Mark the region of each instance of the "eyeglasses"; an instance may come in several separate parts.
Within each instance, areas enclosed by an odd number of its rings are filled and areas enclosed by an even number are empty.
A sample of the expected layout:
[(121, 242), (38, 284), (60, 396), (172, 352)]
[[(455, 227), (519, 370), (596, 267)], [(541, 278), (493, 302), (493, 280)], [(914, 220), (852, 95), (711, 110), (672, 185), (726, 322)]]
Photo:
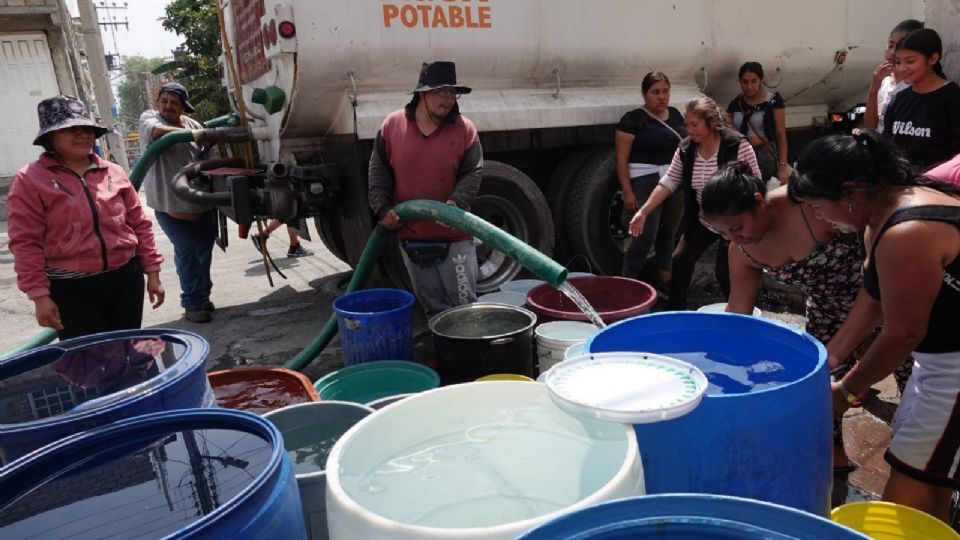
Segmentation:
[(446, 87), (438, 89), (431, 91), (431, 92), (442, 97), (447, 98), (460, 99), (461, 95), (455, 88), (451, 87)]

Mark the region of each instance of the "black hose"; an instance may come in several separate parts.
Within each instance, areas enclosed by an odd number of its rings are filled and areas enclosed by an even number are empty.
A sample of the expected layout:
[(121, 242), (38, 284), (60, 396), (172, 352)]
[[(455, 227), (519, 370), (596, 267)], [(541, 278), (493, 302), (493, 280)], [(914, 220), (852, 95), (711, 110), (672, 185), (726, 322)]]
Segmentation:
[(204, 171), (225, 167), (244, 167), (244, 160), (236, 158), (219, 158), (190, 163), (178, 171), (173, 179), (173, 186), (176, 196), (184, 201), (200, 205), (226, 206), (231, 204), (231, 193), (227, 191), (210, 193), (195, 188), (190, 185), (190, 181), (198, 177)]

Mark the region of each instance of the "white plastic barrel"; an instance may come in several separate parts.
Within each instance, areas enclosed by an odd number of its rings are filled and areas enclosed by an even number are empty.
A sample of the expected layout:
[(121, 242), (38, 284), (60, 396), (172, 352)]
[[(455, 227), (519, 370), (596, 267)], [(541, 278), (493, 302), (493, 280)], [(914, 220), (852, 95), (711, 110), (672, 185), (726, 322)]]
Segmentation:
[[(698, 312), (723, 313), (725, 312), (727, 304), (724, 302), (716, 303), (705, 305), (697, 309)], [(762, 312), (759, 308), (755, 307), (753, 309), (752, 315), (756, 317), (762, 316)]]
[(574, 345), (581, 344), (600, 329), (589, 323), (577, 321), (556, 321), (542, 324), (535, 329), (538, 362), (540, 373), (545, 372), (559, 362), (564, 360), (567, 349)]

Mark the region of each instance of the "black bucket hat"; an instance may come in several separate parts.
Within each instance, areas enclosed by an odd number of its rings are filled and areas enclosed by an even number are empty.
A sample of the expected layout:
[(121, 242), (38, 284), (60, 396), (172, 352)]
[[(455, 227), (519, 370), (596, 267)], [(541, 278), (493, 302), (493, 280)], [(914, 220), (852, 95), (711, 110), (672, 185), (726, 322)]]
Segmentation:
[(51, 132), (78, 126), (85, 126), (93, 128), (98, 138), (108, 132), (108, 128), (99, 125), (91, 116), (84, 103), (72, 96), (60, 95), (48, 98), (40, 102), (37, 107), (40, 129), (32, 144), (40, 146), (44, 145), (42, 139)]
[(171, 93), (177, 95), (183, 103), (185, 112), (190, 113), (194, 112), (196, 110), (189, 101), (189, 94), (186, 88), (182, 84), (174, 82), (169, 82), (162, 85), (159, 91), (158, 95), (164, 93)]
[(456, 84), (457, 82), (455, 63), (448, 61), (436, 61), (432, 62), (423, 62), (419, 77), (418, 85), (411, 93), (428, 91), (446, 87), (453, 87), (460, 94), (468, 94), (473, 90), (469, 87)]

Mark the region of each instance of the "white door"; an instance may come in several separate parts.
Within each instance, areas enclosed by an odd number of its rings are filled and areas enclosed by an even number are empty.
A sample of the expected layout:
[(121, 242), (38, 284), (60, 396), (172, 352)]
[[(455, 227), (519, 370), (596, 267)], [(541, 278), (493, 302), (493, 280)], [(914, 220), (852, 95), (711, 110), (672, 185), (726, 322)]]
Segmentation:
[(4, 128), (0, 130), (0, 177), (11, 176), (24, 165), (36, 159), (42, 149), (31, 144), (38, 131), (37, 104), (43, 99), (60, 93), (46, 38), (43, 34), (0, 35), (0, 117), (4, 123)]

